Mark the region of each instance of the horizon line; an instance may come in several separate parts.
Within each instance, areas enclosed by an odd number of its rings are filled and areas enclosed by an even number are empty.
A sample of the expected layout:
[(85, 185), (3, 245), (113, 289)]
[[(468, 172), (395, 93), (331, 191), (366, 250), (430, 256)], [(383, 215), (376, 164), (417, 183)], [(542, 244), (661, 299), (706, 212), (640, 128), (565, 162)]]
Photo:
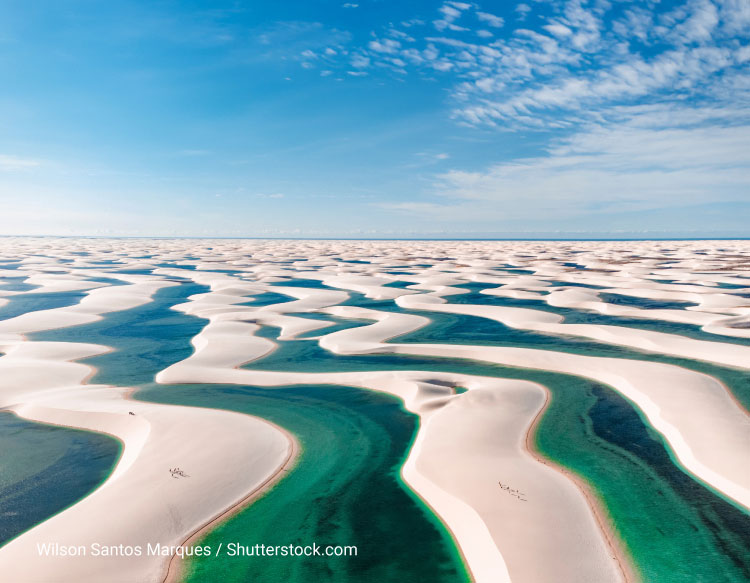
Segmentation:
[(613, 241), (743, 241), (750, 240), (750, 234), (734, 236), (679, 236), (675, 235), (653, 236), (638, 236), (634, 235), (612, 236), (559, 236), (546, 236), (542, 235), (522, 237), (458, 236), (412, 236), (402, 235), (389, 237), (385, 236), (364, 237), (348, 236), (237, 236), (203, 235), (34, 235), (0, 234), (1, 239), (16, 238), (80, 239), (135, 239), (184, 240), (262, 240), (327, 241), (505, 241), (509, 242), (520, 241), (599, 241), (604, 242)]

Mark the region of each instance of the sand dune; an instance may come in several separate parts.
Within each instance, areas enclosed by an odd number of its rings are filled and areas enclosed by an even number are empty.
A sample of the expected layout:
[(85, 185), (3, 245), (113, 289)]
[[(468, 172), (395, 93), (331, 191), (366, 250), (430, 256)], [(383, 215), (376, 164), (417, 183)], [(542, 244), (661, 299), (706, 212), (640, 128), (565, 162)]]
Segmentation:
[[(746, 507), (750, 509), (750, 477), (745, 468), (744, 460), (750, 448), (750, 417), (737, 404), (722, 385), (709, 376), (666, 364), (611, 358), (590, 357), (544, 350), (458, 345), (384, 343), (397, 330), (404, 332), (416, 327), (414, 316), (380, 312), (358, 308), (347, 309), (340, 306), (336, 315), (360, 318), (367, 317), (377, 320), (375, 325), (344, 330), (328, 335), (321, 340), (321, 346), (342, 354), (362, 352), (392, 352), (417, 355), (455, 357), (487, 361), (506, 365), (547, 370), (588, 377), (614, 387), (641, 409), (656, 430), (662, 433), (684, 466), (696, 476)], [(679, 398), (675, 398), (675, 387), (679, 387)], [(394, 320), (402, 322), (400, 328)], [(433, 309), (433, 303), (425, 304)], [(705, 427), (713, 427), (708, 433)]]
[[(621, 567), (611, 559), (611, 553), (583, 493), (563, 475), (536, 461), (525, 448), (525, 437), (530, 424), (544, 403), (544, 389), (531, 383), (436, 373), (279, 373), (236, 369), (242, 364), (265, 353), (264, 347), (248, 345), (244, 354), (234, 351), (241, 338), (232, 341), (230, 335), (209, 335), (210, 323), (198, 337), (201, 344), (215, 345), (213, 350), (199, 349), (193, 356), (160, 372), (156, 381), (163, 383), (211, 382), (279, 386), (294, 384), (335, 384), (361, 387), (388, 392), (404, 399), (407, 408), (423, 417), (418, 436), (403, 473), (408, 483), (439, 513), (457, 537), (476, 581), (558, 581), (562, 573), (579, 581), (622, 580)], [(377, 350), (370, 336), (386, 339), (429, 323), (423, 317), (383, 313), (378, 323), (367, 327), (367, 339), (344, 342), (347, 354)], [(372, 318), (372, 311), (355, 308), (332, 307), (327, 312)], [(336, 339), (347, 335), (347, 330), (321, 337), (321, 346), (338, 346)], [(447, 435), (463, 435), (447, 451), (444, 447), (445, 424), (453, 428)], [(533, 501), (506, 493), (502, 486), (507, 484), (533, 497)], [(454, 396), (451, 386), (466, 386), (470, 392)], [(544, 527), (549, 522), (568, 525), (566, 531)], [(528, 561), (545, 552), (545, 562)], [(508, 524), (526, 526), (508, 529)], [(226, 359), (233, 353), (234, 361)]]
[[(5, 545), (0, 553), (0, 571), (8, 581), (39, 582), (78, 581), (159, 581), (172, 555), (92, 556), (92, 545), (115, 546), (180, 545), (188, 535), (266, 483), (287, 460), (292, 445), (285, 433), (263, 420), (230, 412), (151, 404), (127, 400), (128, 388), (83, 385), (92, 368), (74, 361), (106, 352), (108, 347), (81, 343), (30, 342), (6, 333), (0, 347), (0, 407), (32, 420), (108, 433), (123, 442), (123, 453), (112, 476), (90, 496)], [(5, 321), (4, 329), (25, 332), (72, 324), (67, 314), (79, 314), (97, 318), (99, 314), (145, 303), (165, 282), (153, 282), (116, 293), (90, 295), (75, 307), (38, 312), (34, 320), (20, 317)], [(40, 556), (38, 545), (48, 543), (73, 547), (84, 546), (89, 552), (87, 557)], [(169, 470), (178, 466), (190, 476), (174, 478)]]
[[(257, 418), (224, 411), (152, 404), (128, 399), (130, 388), (85, 384), (93, 370), (76, 361), (106, 352), (108, 347), (95, 344), (29, 341), (25, 336), (36, 331), (84, 324), (148, 303), (159, 290), (188, 280), (208, 287), (173, 309), (206, 320), (202, 331), (192, 339), (193, 355), (157, 373), (159, 383), (229, 383), (273, 387), (294, 384), (333, 384), (386, 392), (403, 399), (406, 408), (420, 416), (420, 430), (402, 472), (404, 479), (436, 512), (454, 534), (476, 581), (617, 581), (635, 578), (595, 499), (581, 485), (528, 449), (528, 434), (546, 402), (545, 387), (529, 382), (436, 372), (398, 371), (317, 373), (275, 372), (239, 368), (277, 348), (275, 342), (255, 335), (261, 325), (279, 328), (279, 341), (292, 341), (302, 334), (317, 331), (321, 347), (339, 354), (391, 353), (469, 359), (584, 376), (609, 385), (630, 400), (665, 439), (686, 471), (744, 507), (750, 508), (750, 481), (744, 463), (750, 444), (749, 417), (716, 379), (674, 366), (630, 359), (591, 357), (546, 350), (446, 344), (398, 343), (398, 336), (428, 324), (430, 311), (472, 315), (547, 334), (577, 336), (629, 347), (748, 368), (750, 347), (722, 342), (721, 335), (750, 336), (750, 305), (746, 242), (517, 242), (385, 242), (66, 240), (9, 239), (3, 256), (19, 260), (20, 268), (0, 270), (0, 277), (17, 277), (36, 287), (28, 291), (0, 290), (0, 303), (19, 294), (84, 291), (84, 298), (72, 306), (27, 313), (0, 322), (0, 407), (34, 420), (108, 433), (124, 442), (123, 454), (112, 476), (90, 496), (0, 548), (0, 572), (11, 581), (159, 581), (171, 556), (129, 557), (39, 558), (36, 544), (50, 541), (67, 545), (178, 544), (266, 484), (289, 459), (294, 447), (285, 431)], [(716, 343), (622, 326), (566, 324), (555, 314), (538, 310), (450, 303), (472, 281), (494, 285), (482, 293), (543, 300), (557, 306), (697, 325), (717, 336)], [(684, 309), (648, 309), (603, 301), (602, 293), (659, 301), (688, 301)], [(411, 313), (386, 312), (341, 305), (353, 292), (375, 300), (393, 300)], [(296, 316), (305, 312), (370, 321), (367, 325), (326, 334), (327, 321)], [(290, 301), (253, 305), (254, 299), (270, 291), (288, 297)], [(315, 280), (332, 289), (294, 286), (297, 279)], [(178, 466), (190, 477), (173, 478), (168, 469)], [(113, 286), (89, 278), (114, 278), (125, 284)]]

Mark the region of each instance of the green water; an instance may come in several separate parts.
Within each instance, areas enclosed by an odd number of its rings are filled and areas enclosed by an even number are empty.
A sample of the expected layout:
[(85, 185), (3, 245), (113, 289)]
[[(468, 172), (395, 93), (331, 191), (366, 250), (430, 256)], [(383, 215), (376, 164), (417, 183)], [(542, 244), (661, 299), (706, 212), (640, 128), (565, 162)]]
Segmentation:
[(154, 385), (152, 381), (157, 371), (191, 354), (190, 340), (206, 322), (168, 309), (191, 295), (205, 291), (199, 286), (184, 284), (159, 291), (152, 303), (124, 312), (112, 313), (94, 324), (34, 334), (35, 339), (95, 342), (110, 345), (116, 350), (86, 361), (99, 369), (92, 382), (142, 387), (135, 398), (156, 402), (229, 409), (262, 416), (292, 431), (304, 446), (297, 467), (270, 493), (210, 535), (209, 539), (270, 544), (302, 543), (357, 545), (359, 552), (357, 558), (258, 562), (248, 564), (232, 559), (190, 563), (196, 580), (252, 580), (253, 574), (263, 573), (263, 580), (315, 581), (319, 579), (355, 581), (467, 581), (467, 574), (454, 545), (444, 526), (401, 482), (398, 475), (416, 429), (416, 418), (402, 409), (398, 400), (384, 395), (356, 389), (313, 387), (268, 390), (238, 387)]
[(340, 582), (353, 581), (465, 581), (469, 579), (447, 531), (399, 480), (399, 471), (416, 429), (415, 416), (405, 413), (397, 399), (376, 393), (341, 387), (310, 386), (276, 389), (213, 386), (209, 388), (184, 386), (169, 389), (152, 388), (139, 392), (138, 399), (229, 409), (269, 419), (296, 434), (303, 451), (295, 468), (273, 490), (199, 542), (216, 548), (221, 543), (284, 545), (357, 545), (357, 557), (344, 558), (226, 557), (191, 560), (187, 582), (232, 581)]
[[(113, 345), (118, 351), (89, 360), (101, 369), (95, 381), (146, 387), (136, 396), (147, 400), (239, 410), (265, 417), (297, 433), (305, 449), (298, 466), (268, 494), (207, 537), (211, 541), (254, 543), (357, 544), (368, 560), (334, 559), (294, 564), (284, 559), (268, 559), (262, 564), (227, 559), (221, 563), (192, 561), (191, 580), (255, 580), (258, 572), (274, 574), (258, 580), (311, 580), (388, 581), (457, 580), (464, 576), (445, 530), (398, 482), (397, 473), (414, 430), (414, 418), (404, 413), (393, 399), (353, 389), (310, 387), (275, 389), (205, 386), (149, 386), (155, 371), (190, 354), (189, 340), (204, 322), (166, 309), (196, 291), (185, 284), (159, 293), (154, 304), (110, 316), (100, 323), (42, 334)], [(584, 477), (600, 496), (645, 581), (672, 583), (677, 581), (736, 582), (750, 579), (750, 523), (747, 515), (688, 476), (674, 463), (660, 436), (653, 432), (629, 403), (612, 390), (583, 378), (460, 360), (389, 355), (339, 356), (326, 352), (313, 341), (281, 342), (278, 350), (247, 368), (317, 372), (372, 370), (433, 370), (532, 380), (548, 386), (553, 396), (536, 436), (541, 452)], [(497, 324), (491, 330), (476, 323), (483, 319), (441, 319), (442, 315), (428, 313), (435, 323), (401, 340), (473, 343), (508, 341), (514, 345), (522, 339)], [(408, 553), (367, 555), (369, 542), (395, 529), (396, 520), (416, 525), (407, 542)], [(603, 345), (537, 334), (545, 340), (524, 338), (535, 347), (602, 355)], [(354, 295), (347, 303), (380, 309), (386, 307)], [(623, 355), (621, 348), (606, 346), (606, 356)], [(276, 329), (264, 328), (261, 335), (274, 337)], [(380, 484), (374, 492), (367, 483)]]
[[(661, 436), (651, 429), (629, 402), (607, 387), (583, 378), (547, 372), (497, 366), (479, 362), (389, 355), (340, 356), (328, 353), (312, 341), (280, 342), (280, 348), (263, 359), (245, 367), (260, 370), (295, 370), (309, 372), (383, 370), (438, 370), (534, 381), (549, 387), (553, 397), (538, 429), (537, 442), (542, 453), (579, 474), (591, 484), (607, 508), (620, 535), (646, 581), (672, 582), (683, 581), (745, 581), (750, 575), (750, 516), (696, 481), (675, 464)], [(495, 322), (477, 318), (430, 313), (433, 324), (393, 341), (432, 342), (501, 343), (506, 330)], [(537, 348), (569, 349), (577, 353), (601, 356), (600, 345), (552, 336), (532, 335), (541, 345), (524, 336), (527, 346)], [(508, 329), (510, 345), (516, 345), (524, 332)], [(603, 345), (608, 352), (617, 353), (620, 348)]]
[[(635, 359), (674, 365), (713, 376), (725, 384), (745, 409), (750, 410), (750, 370), (714, 364), (709, 362), (682, 358), (599, 342), (581, 337), (546, 334), (512, 328), (495, 321), (484, 318), (437, 312), (420, 311), (419, 313), (430, 318), (432, 322), (429, 326), (393, 341), (402, 342), (440, 342), (449, 337), (453, 343), (540, 348), (593, 356)], [(473, 303), (481, 305), (496, 305), (520, 307), (552, 311), (565, 317), (565, 323), (586, 323), (630, 327), (678, 334), (701, 340), (746, 345), (750, 344), (750, 339), (723, 337), (701, 331), (697, 326), (605, 316), (595, 313), (565, 308), (554, 308), (541, 301), (518, 300), (473, 293), (450, 297), (451, 303)], [(392, 302), (384, 302), (375, 309), (388, 310), (398, 310)], [(470, 328), (471, 334), (464, 333)]]
[[(537, 430), (536, 443), (541, 453), (574, 471), (590, 484), (608, 511), (611, 526), (623, 541), (644, 581), (664, 583), (701, 582), (709, 583), (750, 581), (750, 517), (693, 479), (678, 467), (660, 438), (621, 396), (595, 383), (585, 382), (577, 387), (575, 401), (566, 397), (564, 381), (547, 385), (553, 393), (553, 399)], [(581, 405), (586, 408), (586, 417), (580, 418)], [(572, 382), (567, 381), (567, 390), (575, 389)]]
[[(750, 410), (750, 370), (718, 365), (705, 361), (687, 359), (615, 345), (575, 336), (546, 334), (513, 328), (491, 319), (464, 315), (420, 310), (412, 313), (428, 317), (431, 321), (429, 325), (414, 332), (391, 340), (396, 343), (444, 343), (485, 345), (545, 349), (590, 356), (633, 359), (675, 365), (712, 376), (724, 383), (737, 400), (746, 410)], [(587, 311), (552, 307), (541, 301), (508, 299), (474, 292), (450, 297), (450, 303), (509, 306), (550, 311), (565, 316), (565, 323), (586, 323), (630, 327), (680, 334), (702, 340), (724, 343), (725, 337), (702, 332), (699, 327), (665, 322), (605, 316)], [(392, 300), (370, 300), (357, 293), (352, 293), (352, 297), (344, 304), (361, 306), (376, 310), (411, 313), (400, 308)], [(750, 339), (727, 339), (728, 343), (749, 344)], [(346, 328), (345, 319), (334, 319), (337, 323), (336, 330)], [(350, 327), (361, 325), (360, 321), (350, 320)], [(470, 284), (481, 290), (487, 284)]]

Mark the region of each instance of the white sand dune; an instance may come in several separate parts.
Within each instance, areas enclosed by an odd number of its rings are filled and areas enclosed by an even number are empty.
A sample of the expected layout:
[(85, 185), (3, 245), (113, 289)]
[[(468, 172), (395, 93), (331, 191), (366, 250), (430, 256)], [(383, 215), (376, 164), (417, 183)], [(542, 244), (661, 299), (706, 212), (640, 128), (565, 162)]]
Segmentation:
[[(387, 392), (402, 398), (407, 409), (421, 416), (420, 430), (403, 471), (404, 479), (443, 519), (456, 537), (476, 582), (527, 581), (553, 582), (561, 579), (594, 582), (623, 580), (622, 568), (613, 558), (593, 511), (581, 490), (560, 473), (535, 460), (525, 447), (525, 435), (532, 420), (544, 403), (544, 389), (532, 383), (433, 372), (285, 373), (232, 369), (186, 361), (159, 373), (158, 382), (209, 382), (243, 384), (272, 387), (299, 384), (329, 384), (360, 387)], [(454, 395), (451, 386), (467, 387), (469, 392)], [(521, 497), (504, 489), (503, 485), (523, 493)], [(545, 561), (529, 560), (544, 553)], [(549, 528), (550, 524), (565, 525), (565, 529)]]
[(563, 317), (549, 312), (523, 308), (446, 303), (439, 295), (421, 294), (416, 296), (402, 296), (395, 301), (398, 305), (411, 310), (423, 310), (459, 314), (492, 319), (511, 327), (557, 335), (572, 335), (647, 351), (658, 352), (685, 358), (708, 361), (723, 365), (750, 369), (750, 346), (722, 343), (718, 341), (704, 341), (678, 335), (633, 328), (596, 324), (563, 324)]
[[(422, 417), (419, 434), (403, 472), (405, 479), (446, 522), (456, 536), (477, 582), (521, 580), (559, 581), (561, 574), (578, 581), (617, 581), (623, 578), (584, 494), (562, 474), (537, 461), (524, 446), (529, 425), (544, 403), (544, 389), (531, 383), (429, 372), (339, 373), (280, 373), (236, 369), (242, 364), (265, 354), (268, 346), (260, 342), (254, 345), (241, 337), (232, 339), (230, 334), (211, 334), (211, 323), (195, 338), (196, 353), (156, 375), (159, 383), (227, 383), (279, 386), (294, 384), (331, 384), (355, 386), (388, 392), (404, 399), (406, 407)], [(382, 313), (382, 319), (366, 329), (370, 332), (364, 343), (346, 342), (347, 353), (370, 351), (373, 335), (384, 339), (429, 323), (425, 317)], [(326, 312), (371, 317), (372, 311), (333, 306)], [(456, 435), (461, 435), (446, 452), (437, 436)], [(524, 492), (533, 492), (533, 502), (505, 491), (503, 486)], [(321, 345), (327, 346), (348, 331), (322, 336)], [(452, 395), (451, 386), (466, 386), (471, 392)], [(545, 528), (549, 522), (566, 525), (566, 530)], [(529, 558), (545, 552), (546, 561), (529, 562)], [(235, 349), (241, 344), (247, 348), (244, 352)], [(454, 429), (446, 435), (445, 424)], [(241, 328), (233, 328), (234, 333), (242, 334)], [(251, 323), (244, 332), (251, 333)]]
[[(223, 411), (151, 404), (126, 400), (129, 389), (83, 384), (92, 371), (90, 367), (73, 361), (107, 352), (106, 346), (77, 343), (24, 341), (19, 335), (5, 334), (0, 339), (0, 407), (32, 420), (102, 432), (118, 438), (123, 444), (122, 456), (110, 478), (90, 496), (5, 545), (0, 552), (0, 572), (5, 580), (25, 583), (71, 581), (160, 581), (172, 554), (147, 555), (147, 545), (179, 545), (196, 530), (262, 486), (287, 462), (292, 446), (289, 435), (262, 419)], [(20, 317), (7, 320), (4, 329), (21, 333), (73, 324), (66, 314), (81, 314), (96, 319), (101, 313), (134, 307), (145, 302), (164, 282), (102, 289), (92, 300), (90, 295), (75, 307), (38, 312), (34, 320)], [(84, 546), (89, 552), (87, 557), (40, 556), (38, 545), (47, 543), (73, 547)], [(105, 546), (141, 546), (142, 556), (91, 556), (93, 544)], [(174, 479), (169, 469), (179, 467), (190, 477)], [(212, 330), (208, 336), (227, 335), (227, 330)], [(110, 289), (118, 293), (103, 294)]]
[[(528, 449), (528, 435), (546, 400), (545, 388), (530, 382), (435, 372), (401, 371), (309, 373), (264, 371), (239, 368), (275, 349), (277, 343), (254, 335), (261, 326), (278, 327), (280, 342), (317, 330), (320, 346), (339, 354), (392, 353), (469, 359), (584, 376), (609, 385), (629, 399), (665, 439), (685, 469), (711, 487), (750, 508), (750, 481), (744, 463), (750, 444), (748, 415), (716, 379), (677, 367), (631, 359), (597, 358), (553, 351), (466, 345), (397, 343), (399, 335), (428, 324), (430, 310), (490, 318), (510, 326), (555, 335), (575, 335), (614, 344), (747, 368), (749, 347), (721, 342), (721, 335), (750, 336), (749, 245), (745, 242), (483, 242), (305, 241), (53, 240), (11, 239), (5, 240), (2, 257), (20, 261), (22, 268), (0, 270), (0, 277), (22, 277), (36, 288), (28, 292), (0, 291), (0, 303), (19, 293), (85, 291), (84, 299), (72, 306), (29, 313), (0, 322), (0, 407), (34, 420), (103, 432), (121, 439), (125, 450), (112, 476), (90, 496), (0, 548), (0, 573), (11, 581), (160, 581), (171, 557), (39, 558), (36, 544), (178, 544), (269, 482), (294, 453), (290, 435), (263, 420), (225, 411), (161, 405), (128, 400), (129, 388), (84, 384), (92, 369), (75, 361), (109, 350), (94, 344), (28, 341), (25, 336), (36, 331), (90, 323), (113, 311), (131, 309), (150, 301), (158, 290), (188, 280), (209, 287), (174, 309), (205, 320), (203, 329), (193, 340), (194, 354), (158, 373), (159, 383), (229, 383), (273, 387), (295, 384), (333, 384), (387, 392), (403, 399), (406, 408), (420, 416), (419, 432), (402, 471), (405, 481), (433, 508), (454, 534), (476, 581), (577, 581), (597, 583), (635, 578), (596, 498), (581, 484)], [(562, 324), (560, 316), (538, 310), (449, 303), (471, 281), (496, 285), (482, 293), (541, 300), (564, 307), (697, 325), (717, 335), (716, 343), (620, 326)], [(600, 292), (663, 301), (687, 301), (685, 309), (646, 309), (603, 302)], [(377, 300), (389, 300), (425, 316), (337, 305), (349, 299), (349, 291)], [(370, 321), (368, 325), (326, 334), (327, 321), (294, 315), (312, 313)], [(253, 298), (267, 292), (286, 295), (291, 301), (253, 306)], [(314, 279), (333, 289), (294, 286), (293, 279)], [(85, 278), (118, 278), (126, 285), (112, 286)], [(174, 479), (168, 470), (177, 466), (191, 477)], [(389, 286), (394, 281), (408, 282), (408, 288)], [(565, 287), (570, 282), (598, 288)], [(121, 272), (146, 269), (150, 275)], [(456, 395), (454, 386), (469, 389)]]
[(85, 324), (101, 319), (101, 314), (133, 308), (149, 301), (152, 295), (162, 288), (176, 285), (175, 283), (152, 278), (148, 278), (138, 283), (134, 283), (127, 285), (102, 287), (89, 291), (85, 297), (78, 303), (68, 307), (30, 312), (5, 320), (0, 320), (0, 334), (7, 333), (26, 334), (39, 331)]
[[(750, 418), (722, 385), (710, 376), (667, 364), (612, 358), (592, 357), (546, 350), (460, 345), (412, 344), (384, 343), (387, 339), (417, 327), (413, 315), (380, 312), (358, 308), (339, 307), (335, 313), (342, 317), (371, 318), (377, 320), (376, 324), (336, 332), (323, 338), (320, 345), (338, 353), (394, 352), (401, 354), (453, 357), (487, 361), (505, 365), (547, 370), (587, 377), (612, 386), (638, 406), (654, 428), (664, 436), (685, 468), (699, 478), (744, 506), (750, 509), (750, 476), (746, 470), (745, 460), (750, 447)], [(459, 312), (468, 306), (454, 306)], [(428, 307), (449, 305), (429, 303)]]

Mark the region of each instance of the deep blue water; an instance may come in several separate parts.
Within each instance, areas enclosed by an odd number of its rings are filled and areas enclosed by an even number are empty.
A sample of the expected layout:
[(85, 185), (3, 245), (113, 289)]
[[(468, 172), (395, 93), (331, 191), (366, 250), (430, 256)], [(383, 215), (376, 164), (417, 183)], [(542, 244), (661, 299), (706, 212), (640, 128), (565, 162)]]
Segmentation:
[(9, 319), (30, 312), (49, 309), (67, 307), (77, 304), (86, 294), (82, 291), (74, 291), (70, 292), (42, 293), (33, 293), (9, 296), (5, 298), (10, 301), (0, 308), (0, 320)]
[(700, 340), (729, 343), (750, 346), (750, 339), (727, 336), (704, 332), (700, 326), (666, 321), (606, 315), (587, 310), (551, 306), (543, 300), (531, 299), (517, 299), (478, 293), (483, 289), (498, 286), (487, 284), (468, 284), (456, 287), (470, 289), (469, 293), (450, 296), (446, 298), (449, 303), (463, 304), (491, 305), (532, 309), (554, 313), (564, 317), (564, 323), (573, 324), (594, 324), (629, 327), (653, 331), (677, 334)]
[(0, 289), (10, 291), (29, 291), (38, 287), (36, 285), (25, 283), (26, 276), (21, 277), (0, 277)]
[(7, 412), (0, 412), (0, 546), (47, 518), (63, 510), (87, 495), (102, 483), (114, 468), (121, 449), (119, 442), (107, 435), (28, 421)]
[(611, 293), (600, 293), (599, 296), (602, 301), (613, 304), (618, 305), (643, 309), (658, 309), (679, 310), (691, 306), (696, 306), (697, 304), (692, 302), (672, 300), (674, 301), (659, 300)]

